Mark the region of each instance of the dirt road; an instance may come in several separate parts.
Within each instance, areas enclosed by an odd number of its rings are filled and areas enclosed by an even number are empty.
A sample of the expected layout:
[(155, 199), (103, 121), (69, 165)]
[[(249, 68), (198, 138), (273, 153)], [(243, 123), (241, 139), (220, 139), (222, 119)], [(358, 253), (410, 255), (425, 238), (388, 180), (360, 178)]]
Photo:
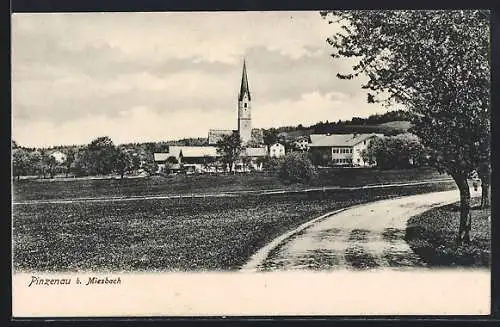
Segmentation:
[[(378, 201), (356, 206), (319, 217), (278, 238), (257, 252), (242, 269), (242, 271), (263, 271), (309, 269), (316, 270), (386, 268), (426, 266), (421, 260), (411, 249), (404, 239), (406, 223), (409, 218), (432, 208), (459, 201), (458, 189), (453, 191), (437, 192)], [(472, 196), (479, 196), (479, 192), (471, 189)]]

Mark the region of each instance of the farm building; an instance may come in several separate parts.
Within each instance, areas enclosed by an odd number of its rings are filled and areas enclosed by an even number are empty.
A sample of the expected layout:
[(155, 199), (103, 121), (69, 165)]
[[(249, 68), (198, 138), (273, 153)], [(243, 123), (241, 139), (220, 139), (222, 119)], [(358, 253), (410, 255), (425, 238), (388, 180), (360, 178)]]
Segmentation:
[[(169, 167), (177, 169), (181, 166), (188, 172), (198, 173), (226, 171), (226, 169), (220, 161), (221, 155), (217, 153), (217, 147), (213, 146), (170, 146), (168, 152), (162, 153), (155, 153), (154, 158), (160, 170)], [(266, 147), (246, 147), (240, 155), (241, 159), (233, 165), (233, 170), (239, 172), (245, 172), (252, 169), (258, 171), (262, 170), (262, 163), (257, 159), (266, 157), (268, 154)]]
[(310, 150), (317, 161), (324, 165), (366, 167), (371, 165), (363, 160), (362, 151), (366, 149), (372, 140), (378, 137), (384, 137), (380, 134), (310, 134), (311, 143), (309, 145)]

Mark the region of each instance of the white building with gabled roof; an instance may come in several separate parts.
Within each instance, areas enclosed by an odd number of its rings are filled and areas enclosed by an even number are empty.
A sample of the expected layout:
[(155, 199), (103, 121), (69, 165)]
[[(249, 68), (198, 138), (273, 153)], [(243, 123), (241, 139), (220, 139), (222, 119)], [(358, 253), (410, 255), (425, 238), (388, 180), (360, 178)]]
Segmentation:
[(310, 137), (311, 142), (309, 145), (310, 151), (319, 156), (324, 164), (339, 166), (349, 166), (362, 167), (373, 166), (373, 163), (365, 162), (362, 155), (363, 150), (366, 150), (371, 142), (375, 139), (384, 137), (383, 134), (356, 134), (311, 134)]

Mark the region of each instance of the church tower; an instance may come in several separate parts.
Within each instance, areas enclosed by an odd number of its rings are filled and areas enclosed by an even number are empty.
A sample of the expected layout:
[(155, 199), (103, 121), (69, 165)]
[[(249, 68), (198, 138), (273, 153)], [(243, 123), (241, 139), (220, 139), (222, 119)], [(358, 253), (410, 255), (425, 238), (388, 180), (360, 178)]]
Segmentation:
[(238, 97), (238, 131), (243, 145), (247, 144), (251, 139), (251, 133), (252, 129), (251, 122), (251, 97), (249, 89), (246, 68), (246, 64), (244, 59), (243, 65), (243, 69), (240, 90)]

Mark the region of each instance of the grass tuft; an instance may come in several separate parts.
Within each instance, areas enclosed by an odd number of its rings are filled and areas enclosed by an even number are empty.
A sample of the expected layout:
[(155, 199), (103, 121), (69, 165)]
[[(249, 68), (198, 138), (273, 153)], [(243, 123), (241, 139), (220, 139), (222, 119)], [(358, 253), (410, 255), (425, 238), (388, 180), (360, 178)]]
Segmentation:
[(460, 212), (458, 203), (432, 209), (410, 219), (407, 226), (405, 238), (414, 252), (420, 256), (430, 267), (444, 267), (453, 266), (476, 267), (489, 267), (491, 263), (490, 255), (491, 251), (490, 246), (490, 238), (491, 224), (489, 220), (491, 213), (491, 209), (480, 209), (477, 202), (481, 199), (473, 199), (471, 211), (472, 222), (471, 239), (471, 243), (459, 246), (455, 242), (459, 227), (459, 220)]

